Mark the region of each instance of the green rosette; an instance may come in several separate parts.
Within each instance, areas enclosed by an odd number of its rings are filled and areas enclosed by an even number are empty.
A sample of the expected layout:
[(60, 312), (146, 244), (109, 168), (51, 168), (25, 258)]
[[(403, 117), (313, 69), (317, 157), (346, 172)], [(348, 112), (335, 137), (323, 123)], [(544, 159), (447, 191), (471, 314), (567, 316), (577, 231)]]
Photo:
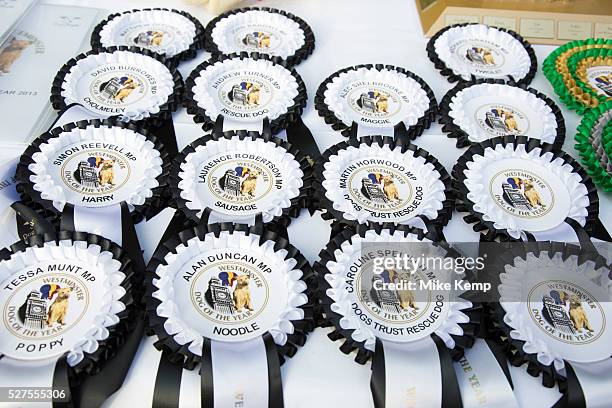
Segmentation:
[(604, 157), (602, 157), (602, 164), (607, 165), (608, 170), (612, 175), (612, 165), (609, 161), (610, 157), (612, 157), (612, 121), (609, 121), (606, 125), (602, 133), (601, 139), (602, 141), (604, 153)]
[[(612, 40), (608, 39), (592, 39), (573, 41), (569, 42), (564, 45), (557, 48), (544, 60), (542, 67), (543, 72), (562, 102), (570, 109), (575, 110), (580, 114), (584, 114), (590, 107), (585, 105), (582, 101), (577, 100), (572, 94), (566, 83), (565, 76), (557, 68), (557, 61), (560, 57), (565, 55), (575, 49), (576, 53), (589, 49), (608, 48), (612, 49)], [(565, 68), (569, 71), (567, 65)]]
[(584, 81), (584, 78), (578, 75), (578, 64), (588, 58), (599, 59), (597, 58), (606, 59), (610, 59), (612, 56), (612, 48), (595, 48), (593, 49), (589, 49), (577, 52), (570, 57), (567, 64), (570, 73), (576, 82), (576, 85), (584, 91), (600, 101), (600, 103), (603, 103), (610, 99), (610, 98), (597, 92), (589, 83)]
[[(579, 153), (582, 165), (595, 183), (607, 192), (612, 191), (612, 174), (608, 171), (607, 156), (605, 162), (599, 158), (597, 152), (592, 143), (592, 132), (594, 125), (598, 122), (599, 118), (612, 108), (612, 101), (608, 101), (592, 109), (586, 110), (583, 118), (579, 126), (575, 137), (576, 143), (575, 148)], [(609, 122), (605, 127), (601, 137), (601, 142), (604, 146), (604, 153), (606, 156), (608, 151), (612, 152), (612, 127)], [(606, 144), (610, 146), (606, 149)]]

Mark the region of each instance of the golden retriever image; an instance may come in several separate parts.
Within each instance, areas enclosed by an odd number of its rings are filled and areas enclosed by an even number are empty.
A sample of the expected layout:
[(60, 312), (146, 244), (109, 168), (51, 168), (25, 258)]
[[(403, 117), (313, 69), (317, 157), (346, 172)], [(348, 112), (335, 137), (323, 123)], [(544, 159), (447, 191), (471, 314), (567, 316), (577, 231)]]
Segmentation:
[(384, 175), (382, 181), (383, 187), (383, 191), (388, 200), (400, 200), (399, 192), (393, 181), (393, 177), (390, 175)]
[(518, 126), (518, 125), (514, 116), (511, 112), (505, 111), (503, 113), (504, 122), (509, 132), (510, 131), (519, 131)]
[(51, 305), (48, 311), (47, 321), (47, 325), (50, 326), (56, 323), (63, 325), (65, 325), (65, 317), (67, 313), (68, 305), (68, 300), (72, 291), (72, 287), (65, 287), (67, 288), (62, 288), (57, 291), (57, 296), (55, 300)]
[(376, 108), (378, 112), (382, 112), (387, 113), (388, 111), (388, 96), (382, 93), (381, 92), (378, 97), (376, 104)]
[(0, 53), (0, 72), (5, 73), (9, 73), (12, 66), (16, 60), (20, 57), (22, 53), (32, 42), (28, 40), (19, 40), (13, 37), (8, 44)]
[(255, 194), (257, 183), (257, 179), (260, 175), (257, 170), (249, 170), (246, 178), (241, 184), (240, 193), (243, 197), (247, 195), (254, 198)]
[(531, 180), (526, 179), (523, 180), (524, 190), (524, 195), (527, 200), (532, 207), (535, 207), (544, 205), (541, 197), (539, 193), (535, 188)]
[(247, 101), (248, 105), (259, 105), (260, 101), (260, 90), (258, 86), (253, 85), (252, 89), (249, 92), (247, 97)]
[(482, 52), (483, 59), (486, 65), (494, 65), (495, 63), (494, 57), (493, 56), (490, 50), (486, 48), (481, 48)]
[(151, 41), (150, 39), (150, 44), (154, 46), (161, 46), (163, 40), (164, 34), (162, 31), (153, 31), (152, 34)]
[(581, 331), (585, 329), (591, 332), (594, 331), (583, 308), (582, 309), (582, 304), (578, 296), (574, 294), (570, 299), (570, 310), (569, 312), (570, 318), (574, 327), (577, 331)]
[[(404, 289), (402, 290), (396, 290), (397, 294), (400, 301), (400, 305), (403, 310), (409, 310), (409, 308), (416, 310), (418, 310), (418, 306), (416, 304), (415, 300), (414, 295), (411, 290)], [(406, 283), (410, 282), (410, 273), (401, 273), (397, 276), (399, 276), (399, 281)]]
[(101, 186), (108, 185), (106, 184), (114, 185), (114, 170), (113, 168), (115, 163), (114, 159), (104, 159), (100, 165), (99, 180)]
[(132, 78), (127, 78), (120, 90), (117, 92), (114, 98), (116, 101), (123, 102), (137, 87), (137, 85)]
[(260, 33), (259, 35), (260, 37), (258, 42), (260, 48), (269, 48), (270, 46), (270, 36)]
[(233, 296), (234, 305), (237, 312), (241, 312), (243, 308), (253, 311), (253, 307), (252, 307), (249, 287), (249, 283), (250, 277), (247, 275), (239, 275), (236, 279), (236, 288), (234, 289)]

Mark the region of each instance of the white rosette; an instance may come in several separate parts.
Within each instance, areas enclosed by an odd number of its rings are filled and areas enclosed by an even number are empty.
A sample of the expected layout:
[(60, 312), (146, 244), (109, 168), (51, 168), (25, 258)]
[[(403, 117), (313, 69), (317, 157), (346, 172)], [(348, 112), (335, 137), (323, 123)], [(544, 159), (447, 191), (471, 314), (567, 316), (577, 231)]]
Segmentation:
[[(484, 154), (475, 154), (466, 164), (467, 168), (463, 173), (465, 177), (463, 183), (467, 191), (467, 199), (473, 203), (473, 211), (482, 214), (483, 222), (490, 222), (496, 230), (505, 230), (513, 239), (525, 239), (525, 232), (541, 232), (553, 230), (564, 223), (567, 216), (578, 222), (581, 226), (585, 225), (590, 203), (589, 193), (580, 175), (564, 159), (549, 152), (542, 153), (542, 149), (538, 147), (527, 152), (523, 143), (515, 146), (511, 143), (505, 144), (500, 143), (484, 149)], [(526, 172), (541, 179), (545, 187), (539, 193), (546, 196), (548, 211), (539, 216), (517, 216), (508, 212), (494, 200), (495, 190), (497, 186), (494, 182), (495, 177), (502, 177), (505, 171), (515, 171)]]
[[(557, 137), (558, 127), (556, 115), (547, 103), (533, 93), (518, 87), (501, 84), (479, 83), (465, 88), (456, 93), (450, 100), (448, 114), (459, 128), (466, 133), (469, 141), (474, 143), (478, 143), (496, 136), (513, 135), (523, 135), (540, 140), (546, 143), (554, 143)], [(500, 112), (497, 117), (495, 111)]]
[[(67, 203), (77, 206), (90, 207), (108, 206), (125, 201), (130, 211), (137, 207), (144, 205), (146, 200), (153, 196), (153, 190), (160, 186), (158, 178), (162, 173), (163, 159), (154, 144), (143, 135), (125, 127), (117, 126), (98, 126), (90, 125), (83, 128), (77, 127), (50, 138), (39, 145), (38, 150), (32, 156), (32, 162), (28, 167), (33, 190), (39, 193), (42, 201), (50, 201), (58, 212), (62, 211)], [(72, 156), (82, 159), (86, 158), (89, 153), (93, 154), (100, 153), (115, 160), (112, 170), (115, 185), (113, 189), (106, 191), (107, 196), (112, 194), (112, 199), (100, 201), (90, 199), (105, 193), (94, 191), (75, 181), (71, 172), (78, 170), (79, 164), (75, 162), (68, 166)]]
[[(223, 230), (217, 238), (213, 233), (206, 234), (202, 239), (195, 237), (178, 246), (164, 257), (165, 263), (159, 265), (155, 272), (158, 277), (152, 281), (153, 288), (152, 297), (159, 301), (155, 311), (158, 316), (166, 319), (162, 328), (180, 345), (186, 345), (189, 351), (198, 356), (202, 356), (203, 336), (216, 341), (233, 342), (249, 341), (267, 332), (271, 334), (276, 345), (283, 346), (294, 331), (292, 320), (304, 319), (304, 311), (299, 307), (307, 304), (306, 285), (302, 280), (303, 272), (295, 267), (297, 263), (293, 258), (285, 259), (287, 253), (286, 249), (274, 250), (275, 243), (270, 240), (260, 243), (260, 236), (237, 231), (233, 233)], [(259, 329), (255, 332), (232, 337), (213, 334), (214, 325), (232, 327), (232, 324), (216, 323), (204, 317), (195, 309), (195, 305), (185, 299), (190, 297), (189, 292), (182, 293), (176, 282), (193, 263), (208, 256), (220, 253), (221, 251), (236, 252), (256, 258), (268, 264), (273, 269), (265, 278), (270, 291), (267, 301), (255, 319)]]
[[(78, 58), (65, 74), (60, 85), (60, 96), (63, 100), (62, 105), (67, 106), (76, 103), (81, 105), (90, 112), (94, 118), (106, 118), (112, 116), (117, 116), (123, 121), (136, 121), (145, 119), (159, 114), (163, 105), (169, 103), (174, 91), (174, 78), (170, 70), (160, 61), (150, 56), (125, 50), (117, 50), (110, 52), (99, 50), (82, 58)], [(126, 78), (132, 79), (133, 87), (125, 87), (125, 98), (118, 92), (121, 84), (112, 95), (105, 84)]]
[[(284, 215), (293, 205), (292, 201), (300, 195), (304, 182), (304, 174), (296, 157), (282, 147), (272, 142), (261, 139), (243, 139), (238, 136), (208, 141), (204, 144), (196, 147), (194, 152), (187, 154), (181, 164), (178, 174), (178, 190), (186, 208), (195, 213), (196, 218), (200, 219), (206, 208), (211, 209), (209, 216), (209, 223), (218, 222), (238, 222), (252, 225), (260, 214), (262, 218), (262, 222), (267, 223)], [(238, 206), (255, 203), (258, 208), (243, 210), (221, 209), (216, 203), (224, 200), (216, 196), (211, 190), (210, 185), (200, 183), (199, 173), (201, 168), (229, 156), (235, 157), (237, 161), (251, 162), (255, 165), (259, 165), (264, 169), (273, 166), (275, 171), (259, 175), (267, 178), (266, 191), (260, 195), (259, 191), (255, 189), (255, 197), (247, 202), (242, 203), (225, 200), (225, 204)], [(227, 160), (223, 159), (223, 170), (228, 168)], [(263, 185), (264, 181), (260, 180), (256, 182)], [(280, 189), (276, 187), (282, 185)]]
[[(609, 345), (612, 340), (612, 334), (606, 322), (612, 314), (612, 283), (607, 266), (598, 267), (593, 260), (581, 261), (576, 254), (565, 257), (561, 252), (542, 251), (537, 255), (530, 251), (525, 258), (515, 257), (513, 263), (505, 266), (505, 272), (500, 275), (501, 283), (499, 288), (501, 306), (504, 312), (503, 323), (509, 327), (510, 338), (521, 342), (525, 353), (536, 354), (538, 362), (545, 366), (553, 366), (559, 374), (566, 376), (565, 361), (572, 363), (596, 363), (610, 358)], [(544, 286), (548, 291), (548, 285), (559, 292), (566, 291), (570, 296), (578, 294), (581, 304), (592, 330), (583, 329), (565, 333), (560, 330), (561, 325), (553, 325), (538, 314), (543, 313), (544, 305), (542, 298), (535, 299), (542, 291), (537, 290)], [(569, 309), (563, 306), (566, 314)]]
[[(431, 220), (435, 220), (443, 208), (446, 197), (445, 185), (441, 180), (442, 176), (436, 169), (434, 165), (421, 156), (413, 156), (411, 151), (405, 152), (401, 145), (391, 148), (388, 144), (382, 145), (373, 143), (347, 147), (330, 156), (323, 166), (322, 179), (322, 184), (324, 196), (331, 203), (333, 210), (341, 214), (344, 219), (360, 223), (375, 222), (393, 222), (399, 224), (411, 224), (419, 216), (424, 216)], [(395, 165), (402, 166), (401, 174), (411, 174), (413, 177), (406, 177), (409, 193), (414, 196), (418, 188), (423, 199), (419, 202), (406, 202), (404, 206), (392, 209), (375, 211), (362, 207), (358, 210), (349, 199), (351, 186), (342, 189), (341, 177), (348, 167), (362, 160), (387, 161)], [(407, 213), (402, 210), (408, 207), (416, 207)], [(401, 216), (395, 217), (391, 214), (402, 212)], [(378, 212), (387, 213), (386, 216), (377, 215)], [(370, 167), (380, 167), (374, 163)]]
[[(139, 10), (118, 15), (107, 22), (99, 32), (101, 46), (105, 47), (118, 46), (136, 46), (148, 49), (171, 58), (189, 49), (196, 39), (197, 28), (190, 19), (174, 11), (157, 9), (151, 10)], [(152, 41), (148, 38), (143, 38), (142, 35), (150, 31), (162, 33), (160, 37)]]
[[(296, 54), (306, 43), (305, 33), (296, 21), (282, 14), (260, 10), (247, 10), (247, 11), (230, 14), (218, 20), (210, 32), (212, 40), (222, 54), (229, 54), (243, 52), (260, 52), (280, 57), (286, 59)], [(263, 39), (253, 36), (256, 32), (266, 35)]]
[[(339, 323), (341, 328), (350, 332), (351, 340), (361, 343), (365, 349), (374, 352), (377, 338), (381, 338), (396, 343), (409, 343), (416, 342), (431, 334), (435, 334), (443, 340), (446, 346), (451, 349), (455, 348), (455, 342), (451, 335), (462, 336), (464, 332), (459, 324), (470, 322), (469, 317), (462, 311), (472, 307), (472, 303), (468, 301), (458, 297), (452, 301), (446, 300), (442, 316), (437, 320), (437, 324), (418, 334), (400, 336), (382, 335), (378, 333), (359, 316), (354, 311), (353, 305), (360, 301), (356, 292), (346, 290), (350, 264), (362, 255), (363, 243), (370, 245), (422, 243), (432, 243), (427, 239), (419, 240), (416, 234), (408, 233), (405, 237), (403, 232), (397, 231), (390, 233), (388, 229), (377, 233), (373, 230), (367, 230), (363, 236), (353, 235), (334, 251), (335, 260), (326, 261), (325, 267), (329, 273), (323, 275), (329, 286), (324, 293), (332, 300), (330, 307), (332, 311), (340, 316)], [(445, 257), (447, 253), (439, 247), (431, 245), (428, 253), (423, 255), (430, 257)], [(397, 322), (391, 325), (395, 327), (410, 326), (409, 322)], [(367, 315), (373, 320), (378, 320), (371, 314)], [(421, 244), (419, 250), (424, 248)]]
[[(360, 67), (342, 72), (328, 83), (324, 93), (324, 102), (329, 110), (346, 126), (350, 127), (353, 122), (363, 127), (376, 128), (391, 128), (395, 125), (403, 122), (407, 128), (415, 125), (423, 118), (430, 107), (431, 100), (427, 92), (419, 82), (413, 78), (396, 70)], [(360, 100), (360, 95), (372, 90), (388, 93), (388, 112), (372, 114), (365, 113), (365, 109), (357, 108), (355, 104)]]
[[(31, 290), (37, 290), (42, 283), (51, 284), (55, 279), (62, 278), (77, 282), (73, 288), (73, 292), (79, 290), (83, 297), (81, 306), (68, 303), (69, 308), (79, 309), (78, 320), (69, 321), (76, 316), (68, 307), (65, 312), (63, 330), (41, 338), (17, 336), (13, 333), (17, 326), (10, 327), (0, 323), (0, 352), (3, 356), (2, 362), (33, 360), (42, 362), (56, 360), (67, 352), (67, 361), (70, 366), (75, 366), (86, 358), (86, 354), (95, 353), (101, 343), (109, 338), (109, 327), (116, 325), (121, 319), (117, 316), (127, 308), (121, 299), (127, 293), (122, 284), (127, 276), (120, 270), (121, 264), (109, 251), (102, 251), (100, 246), (82, 241), (76, 242), (65, 240), (58, 243), (48, 242), (39, 247), (29, 247), (22, 251), (14, 253), (9, 259), (0, 262), (0, 281), (5, 289), (0, 296), (2, 312), (7, 323), (7, 308), (13, 303), (17, 304), (25, 300)], [(30, 346), (51, 344), (55, 347), (36, 348), (37, 352), (28, 352), (23, 348), (16, 348), (17, 343), (21, 343), (25, 339)], [(52, 267), (60, 264), (70, 266), (88, 274), (69, 272), (59, 273)], [(16, 282), (20, 283), (10, 291), (6, 290)], [(37, 332), (34, 328), (29, 332)], [(29, 293), (22, 293), (24, 289)], [(38, 270), (36, 274), (31, 273)]]
[[(220, 114), (228, 120), (239, 122), (239, 126), (243, 126), (247, 123), (260, 122), (266, 117), (272, 121), (286, 114), (294, 104), (294, 99), (299, 95), (299, 86), (291, 71), (286, 68), (267, 59), (231, 58), (214, 62), (198, 72), (191, 90), (195, 104), (214, 122)], [(256, 105), (250, 106), (240, 103), (234, 103), (226, 96), (233, 90), (233, 86), (253, 80), (261, 80), (261, 86), (259, 99)], [(219, 83), (228, 83), (226, 87)]]
[[(516, 82), (528, 76), (530, 72), (532, 62), (530, 56), (525, 47), (517, 38), (505, 31), (482, 24), (469, 24), (449, 28), (436, 38), (433, 47), (438, 58), (456, 75), (467, 81), (473, 77), (480, 78), (507, 78), (511, 76)], [(471, 60), (467, 57), (468, 49), (473, 48), (484, 48), (488, 51), (487, 56), (475, 57)]]

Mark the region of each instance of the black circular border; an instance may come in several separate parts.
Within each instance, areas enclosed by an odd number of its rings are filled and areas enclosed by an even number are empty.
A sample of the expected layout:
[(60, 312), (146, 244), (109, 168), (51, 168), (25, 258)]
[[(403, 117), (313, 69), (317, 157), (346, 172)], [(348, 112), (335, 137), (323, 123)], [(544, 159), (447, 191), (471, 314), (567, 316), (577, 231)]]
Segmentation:
[(456, 139), (456, 148), (462, 148), (478, 143), (469, 141), (469, 135), (458, 126), (450, 115), (450, 104), (455, 96), (460, 92), (472, 86), (484, 84), (495, 84), (509, 86), (519, 88), (534, 95), (545, 103), (552, 111), (555, 117), (557, 125), (557, 132), (553, 145), (555, 149), (561, 149), (565, 140), (566, 134), (566, 128), (564, 118), (559, 108), (552, 99), (533, 88), (528, 87), (526, 84), (517, 84), (512, 81), (507, 81), (500, 79), (480, 79), (473, 81), (459, 83), (445, 94), (440, 103), (439, 108), (440, 117), (438, 121), (442, 126), (442, 131), (446, 133), (447, 137)]
[(215, 124), (216, 119), (209, 117), (205, 109), (201, 108), (195, 99), (193, 89), (195, 85), (195, 79), (200, 76), (200, 72), (217, 63), (232, 59), (243, 59), (264, 60), (269, 61), (288, 70), (295, 80), (298, 86), (298, 94), (293, 100), (294, 104), (288, 108), (287, 112), (270, 121), (272, 134), (276, 134), (285, 129), (292, 123), (300, 118), (307, 101), (307, 94), (304, 82), (299, 74), (283, 60), (277, 57), (271, 57), (267, 54), (251, 53), (243, 52), (239, 54), (221, 55), (204, 62), (196, 67), (185, 81), (186, 91), (184, 101), (184, 106), (187, 110), (188, 114), (193, 115), (193, 119), (195, 123), (202, 123), (202, 130), (209, 131), (213, 129)]
[(504, 136), (490, 139), (479, 144), (474, 144), (459, 158), (452, 171), (453, 187), (457, 201), (456, 206), (457, 211), (467, 213), (464, 217), (465, 222), (473, 225), (473, 230), (484, 235), (484, 239), (488, 241), (519, 241), (510, 236), (506, 229), (496, 229), (493, 222), (484, 220), (484, 214), (476, 211), (473, 202), (467, 198), (468, 191), (464, 184), (465, 178), (464, 172), (467, 168), (467, 163), (471, 161), (474, 155), (483, 155), (487, 148), (495, 148), (495, 145), (500, 144), (504, 146), (511, 145), (515, 148), (519, 145), (523, 145), (527, 153), (540, 147), (542, 154), (551, 153), (555, 159), (560, 158), (572, 167), (574, 172), (578, 174), (587, 189), (589, 202), (587, 209), (588, 214), (584, 228), (589, 233), (599, 214), (599, 201), (596, 188), (591, 179), (577, 161), (564, 151), (557, 149), (552, 144), (542, 143), (537, 139), (529, 139), (524, 136)]
[[(448, 82), (462, 82), (467, 81), (460, 75), (458, 75), (443, 62), (436, 53), (434, 45), (436, 41), (443, 33), (452, 28), (459, 27), (465, 27), (469, 25), (483, 25), (480, 23), (463, 23), (461, 24), (456, 24), (445, 27), (431, 37), (426, 47), (427, 55), (430, 60), (443, 76), (447, 77)], [(487, 26), (495, 29), (510, 35), (520, 42), (529, 56), (531, 63), (530, 69), (524, 77), (518, 81), (511, 76), (507, 78), (520, 85), (526, 84), (527, 85), (531, 83), (536, 74), (538, 65), (536, 56), (531, 44), (524, 39), (520, 34), (512, 30), (504, 28), (492, 26)], [(475, 75), (471, 74), (471, 81), (478, 79)]]
[(112, 258), (121, 264), (119, 270), (126, 275), (120, 286), (126, 290), (125, 295), (119, 300), (126, 306), (124, 310), (115, 315), (120, 319), (116, 324), (107, 328), (110, 335), (104, 340), (97, 340), (98, 348), (92, 353), (83, 350), (84, 359), (76, 365), (68, 369), (73, 375), (68, 377), (72, 386), (77, 386), (80, 379), (100, 373), (107, 361), (115, 357), (127, 338), (135, 328), (138, 318), (138, 303), (132, 295), (136, 287), (137, 275), (133, 270), (132, 262), (128, 255), (121, 247), (109, 240), (98, 235), (81, 232), (58, 231), (60, 232), (32, 236), (25, 242), (20, 240), (7, 248), (0, 249), (0, 261), (9, 260), (12, 255), (23, 252), (30, 247), (43, 247), (45, 243), (53, 242), (58, 245), (63, 241), (70, 240), (73, 244), (77, 242), (84, 242), (88, 246), (93, 245), (100, 246), (101, 251), (107, 251), (112, 254)]
[(169, 60), (173, 65), (177, 65), (180, 61), (186, 61), (195, 58), (198, 50), (204, 49), (204, 28), (199, 20), (187, 12), (179, 10), (166, 8), (155, 8), (148, 8), (128, 10), (120, 13), (114, 13), (109, 15), (95, 27), (92, 33), (90, 42), (92, 49), (104, 48), (101, 42), (100, 33), (107, 23), (116, 18), (127, 14), (152, 11), (165, 11), (178, 14), (188, 19), (195, 25), (196, 31), (195, 35), (188, 49), (183, 51), (176, 55), (171, 57), (166, 57), (165, 54), (157, 53), (159, 55), (163, 56)]
[[(229, 140), (237, 137), (242, 142), (261, 140), (268, 142), (274, 143), (276, 147), (282, 148), (294, 157), (304, 175), (302, 178), (303, 183), (299, 190), (299, 195), (291, 199), (291, 206), (283, 209), (283, 214), (280, 216), (275, 216), (271, 222), (281, 226), (286, 227), (290, 224), (292, 218), (297, 218), (303, 208), (307, 208), (310, 201), (311, 184), (311, 167), (306, 157), (290, 144), (279, 138), (269, 135), (263, 135), (254, 131), (238, 130), (240, 131), (227, 131), (223, 133), (206, 135), (199, 138), (184, 148), (175, 158), (172, 164), (169, 177), (169, 188), (172, 195), (172, 199), (176, 204), (179, 211), (182, 211), (186, 218), (197, 224), (201, 221), (197, 215), (198, 211), (191, 209), (187, 207), (187, 201), (181, 197), (181, 190), (178, 185), (180, 181), (179, 174), (181, 170), (181, 165), (185, 160), (188, 155), (194, 153), (198, 146), (202, 146), (209, 142), (214, 142), (224, 139)], [(213, 211), (211, 208), (203, 208), (204, 213), (209, 213)]]
[(282, 365), (287, 357), (293, 357), (301, 346), (305, 344), (308, 334), (314, 330), (315, 326), (313, 311), (314, 307), (312, 294), (316, 284), (316, 276), (309, 263), (300, 252), (285, 239), (259, 225), (251, 227), (244, 224), (222, 223), (220, 224), (202, 225), (184, 230), (161, 244), (153, 255), (147, 267), (146, 290), (145, 300), (148, 330), (150, 335), (156, 335), (158, 339), (155, 343), (156, 349), (168, 352), (170, 360), (176, 363), (180, 363), (187, 369), (194, 370), (203, 359), (190, 351), (187, 346), (178, 344), (171, 335), (165, 329), (164, 324), (168, 319), (157, 315), (156, 309), (161, 302), (152, 296), (157, 289), (152, 282), (157, 276), (155, 272), (160, 265), (168, 265), (164, 259), (167, 254), (174, 253), (178, 245), (185, 244), (191, 239), (196, 238), (203, 240), (208, 233), (212, 233), (218, 238), (222, 232), (243, 232), (247, 235), (259, 235), (261, 244), (269, 240), (275, 241), (274, 251), (286, 250), (285, 259), (293, 258), (297, 261), (294, 268), (299, 269), (304, 273), (301, 279), (307, 286), (305, 293), (309, 299), (308, 304), (298, 307), (304, 311), (304, 319), (291, 321), (295, 330), (293, 334), (289, 334), (285, 346), (277, 346), (279, 358)]
[[(416, 234), (419, 240), (430, 239), (432, 244), (445, 250), (452, 256), (459, 254), (443, 240), (420, 229), (403, 225), (385, 224), (378, 224), (372, 227), (361, 224), (355, 228), (349, 226), (331, 238), (327, 245), (319, 254), (319, 259), (313, 264), (319, 280), (318, 298), (322, 305), (326, 320), (333, 325), (334, 329), (328, 336), (332, 341), (342, 340), (343, 344), (339, 348), (346, 355), (356, 350), (355, 361), (360, 364), (366, 364), (373, 356), (374, 352), (365, 348), (365, 341), (355, 341), (352, 336), (354, 329), (343, 329), (340, 324), (340, 320), (343, 316), (332, 311), (331, 306), (334, 302), (325, 292), (332, 287), (323, 276), (329, 272), (325, 265), (330, 261), (336, 261), (335, 252), (341, 249), (344, 242), (351, 242), (351, 237), (358, 234), (362, 238), (368, 230), (372, 230), (379, 234), (383, 230), (389, 230), (391, 234), (400, 231), (405, 237), (409, 234)], [(465, 348), (471, 348), (474, 343), (476, 335), (479, 330), (482, 311), (482, 304), (472, 302), (472, 307), (461, 310), (469, 317), (470, 321), (466, 323), (457, 323), (465, 333), (461, 336), (449, 334), (455, 343), (455, 347), (449, 350), (453, 359), (458, 360), (463, 356)]]
[(61, 94), (63, 85), (66, 77), (73, 67), (77, 65), (78, 61), (85, 59), (92, 55), (107, 53), (111, 54), (120, 51), (126, 51), (141, 54), (154, 59), (166, 66), (173, 78), (173, 93), (168, 96), (168, 100), (159, 107), (159, 112), (141, 120), (156, 125), (160, 125), (165, 120), (171, 118), (171, 114), (180, 107), (184, 86), (183, 80), (178, 70), (173, 66), (172, 62), (159, 54), (137, 47), (131, 47), (119, 46), (115, 47), (99, 48), (80, 54), (66, 62), (58, 72), (55, 77), (52, 84), (50, 97), (50, 101), (53, 108), (58, 111), (64, 111), (68, 106), (64, 98)]
[(82, 129), (92, 126), (96, 128), (105, 128), (117, 127), (130, 130), (143, 135), (146, 139), (154, 144), (154, 148), (159, 152), (162, 160), (162, 172), (156, 179), (159, 185), (152, 189), (152, 195), (146, 199), (144, 204), (136, 206), (131, 213), (134, 224), (150, 218), (166, 207), (165, 192), (170, 164), (167, 152), (160, 140), (145, 127), (139, 124), (127, 123), (112, 119), (96, 120), (86, 120), (75, 123), (71, 123), (53, 129), (40, 136), (29, 145), (21, 156), (16, 171), (17, 184), (16, 188), (23, 202), (27, 204), (34, 203), (36, 207), (42, 207), (46, 213), (52, 214), (55, 222), (62, 213), (54, 206), (52, 201), (42, 198), (41, 192), (35, 190), (30, 178), (34, 173), (27, 168), (34, 162), (32, 158), (33, 154), (40, 152), (41, 145), (65, 132), (69, 132), (75, 128)]
[[(342, 150), (352, 147), (359, 149), (361, 145), (365, 145), (369, 146), (376, 145), (380, 147), (387, 146), (393, 151), (396, 147), (401, 147), (401, 153), (407, 155), (411, 154), (413, 158), (421, 157), (425, 159), (425, 163), (430, 163), (441, 176), (439, 180), (444, 184), (445, 198), (442, 209), (438, 211), (438, 217), (431, 221), (439, 226), (443, 226), (447, 225), (452, 216), (454, 205), (454, 200), (451, 177), (442, 164), (432, 155), (427, 151), (418, 147), (411, 143), (405, 143), (401, 141), (395, 141), (391, 136), (366, 136), (358, 140), (353, 138), (344, 141), (330, 147), (322, 155), (321, 160), (316, 163), (314, 171), (315, 176), (313, 189), (315, 193), (315, 198), (320, 207), (327, 211), (322, 214), (323, 219), (332, 219), (354, 227), (359, 223), (355, 220), (347, 220), (341, 211), (334, 209), (332, 201), (327, 198), (325, 194), (326, 189), (323, 186), (324, 176), (323, 178), (324, 167), (331, 157), (336, 155)], [(371, 226), (376, 223), (369, 220), (366, 224)], [(386, 223), (398, 225), (395, 223)]]
[(395, 71), (416, 81), (426, 93), (429, 100), (429, 105), (423, 115), (418, 119), (417, 123), (411, 126), (407, 130), (407, 135), (408, 139), (413, 140), (422, 134), (435, 120), (438, 110), (438, 105), (434, 93), (427, 83), (420, 77), (412, 72), (400, 67), (382, 64), (361, 64), (341, 69), (335, 72), (325, 79), (318, 87), (314, 100), (316, 109), (320, 117), (322, 117), (327, 124), (331, 125), (333, 130), (340, 131), (343, 136), (350, 137), (351, 131), (351, 126), (346, 124), (336, 116), (334, 112), (325, 102), (325, 92), (328, 87), (335, 79), (344, 73), (364, 68), (370, 70), (374, 69), (378, 71), (387, 70)]
[(293, 54), (285, 59), (287, 66), (294, 66), (306, 59), (313, 53), (315, 46), (315, 36), (310, 26), (301, 18), (291, 13), (278, 9), (267, 7), (245, 7), (228, 11), (214, 18), (207, 25), (204, 34), (204, 38), (205, 50), (211, 53), (214, 58), (224, 55), (219, 49), (217, 44), (213, 41), (212, 32), (218, 22), (227, 17), (249, 11), (263, 11), (265, 12), (279, 14), (296, 22), (304, 34), (305, 40), (304, 45)]

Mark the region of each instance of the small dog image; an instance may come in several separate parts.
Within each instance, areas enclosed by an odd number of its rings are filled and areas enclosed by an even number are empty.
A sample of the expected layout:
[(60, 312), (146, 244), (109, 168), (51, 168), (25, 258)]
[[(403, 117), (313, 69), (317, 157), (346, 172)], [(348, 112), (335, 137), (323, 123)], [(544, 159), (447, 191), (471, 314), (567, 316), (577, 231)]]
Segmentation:
[(242, 181), (240, 191), (240, 195), (245, 196), (247, 195), (254, 198), (257, 184), (257, 180), (260, 174), (257, 170), (249, 170), (246, 174), (246, 178)]
[(135, 83), (133, 79), (128, 77), (123, 83), (122, 87), (118, 90), (116, 95), (115, 96), (115, 100), (120, 102), (124, 102), (125, 99), (137, 88), (137, 84)]
[(383, 191), (388, 200), (400, 200), (399, 192), (395, 184), (394, 184), (392, 175), (384, 175), (382, 181), (383, 187)]
[(260, 90), (258, 86), (254, 85), (250, 91), (249, 90), (247, 101), (249, 106), (250, 105), (259, 105), (260, 101)]
[(466, 54), (466, 58), (472, 62), (479, 63), (485, 65), (495, 65), (495, 61), (490, 49), (482, 47), (472, 47), (467, 50)]
[(575, 329), (580, 332), (584, 329), (590, 332), (594, 331), (590, 323), (585, 311), (582, 306), (582, 303), (576, 294), (570, 296), (569, 302), (570, 308), (569, 312), (570, 318)]
[(543, 201), (539, 193), (534, 186), (532, 181), (528, 179), (523, 179), (524, 191), (524, 195), (527, 200), (532, 207), (535, 207), (544, 205)]
[(250, 277), (244, 273), (243, 275), (239, 275), (236, 279), (236, 287), (233, 292), (233, 298), (235, 307), (237, 312), (241, 312), (243, 308), (253, 311), (250, 294), (249, 283)]
[(99, 183), (101, 186), (108, 185), (114, 186), (114, 165), (115, 163), (114, 159), (105, 159), (100, 163), (99, 178)]
[[(416, 310), (418, 310), (418, 306), (416, 304), (414, 295), (411, 290), (406, 289), (402, 290), (396, 290), (400, 303), (400, 307), (404, 310), (409, 310), (409, 308)], [(410, 273), (401, 273), (397, 276), (399, 276), (399, 280), (406, 283), (410, 282)]]
[(13, 37), (6, 46), (0, 52), (0, 72), (5, 74), (10, 73), (12, 65), (18, 60), (22, 53), (26, 48), (32, 44), (32, 41), (26, 40), (19, 40)]
[(65, 317), (67, 313), (68, 307), (68, 300), (72, 291), (72, 287), (65, 287), (67, 288), (62, 288), (57, 291), (57, 295), (54, 301), (49, 308), (48, 313), (46, 325), (50, 326), (56, 323), (61, 325), (65, 325)]

